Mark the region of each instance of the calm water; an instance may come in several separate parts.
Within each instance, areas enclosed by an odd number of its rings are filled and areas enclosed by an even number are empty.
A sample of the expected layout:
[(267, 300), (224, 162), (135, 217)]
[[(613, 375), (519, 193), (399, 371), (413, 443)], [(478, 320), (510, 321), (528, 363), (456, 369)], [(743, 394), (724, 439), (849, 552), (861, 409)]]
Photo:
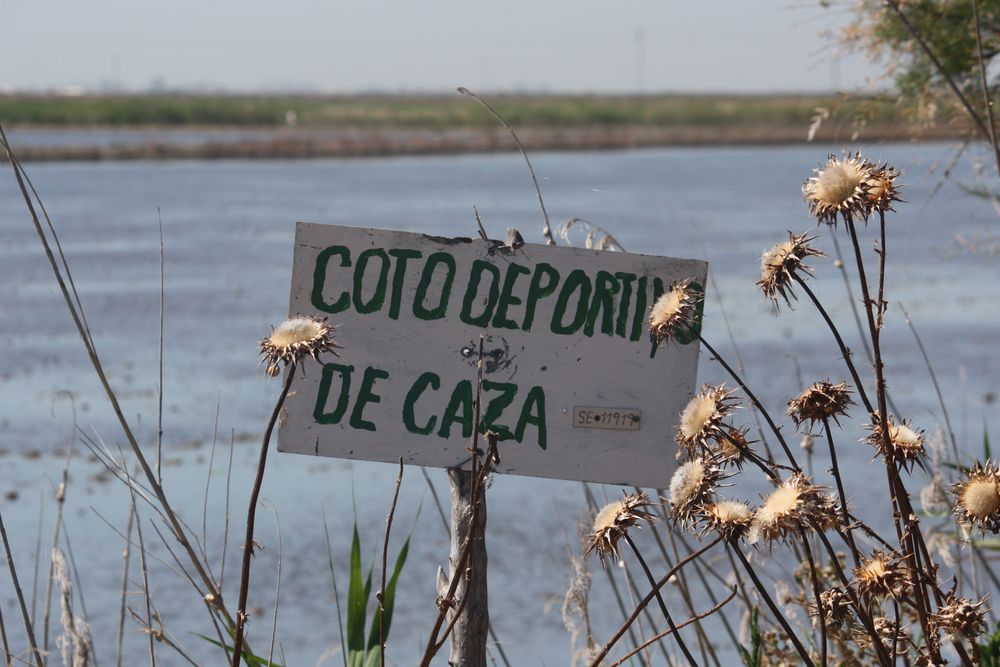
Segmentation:
[[(155, 418), (159, 283), (157, 210), (164, 225), (166, 278), (164, 428), (167, 486), (199, 533), (216, 409), (221, 443), (236, 439), (233, 485), (233, 528), (240, 531), (257, 440), (278, 388), (256, 369), (256, 342), (282, 319), (287, 304), (294, 221), (302, 220), (456, 235), (474, 235), (473, 204), (494, 236), (515, 225), (529, 241), (540, 241), (541, 218), (523, 162), (516, 155), (288, 162), (46, 164), (28, 167), (61, 234), (99, 351), (127, 410), (146, 442), (152, 442)], [(584, 217), (611, 230), (629, 251), (708, 259), (715, 280), (706, 310), (705, 335), (722, 353), (745, 364), (747, 378), (776, 414), (805, 382), (845, 375), (836, 347), (807, 301), (777, 317), (756, 289), (760, 252), (786, 234), (814, 228), (799, 195), (800, 184), (829, 150), (814, 146), (789, 148), (715, 148), (533, 156), (552, 218)], [(995, 291), (1000, 263), (987, 251), (998, 217), (990, 204), (963, 194), (954, 182), (975, 182), (965, 161), (930, 200), (952, 148), (944, 145), (878, 145), (866, 153), (904, 168), (905, 199), (890, 224), (887, 296), (892, 301), (885, 338), (889, 386), (901, 411), (932, 433), (942, 420), (928, 376), (896, 303), (904, 302), (927, 345), (958, 435), (977, 453), (984, 422), (996, 417), (993, 397), (1000, 369), (996, 348), (1000, 307)], [(74, 438), (73, 425), (113, 446), (122, 439), (82, 350), (10, 175), (0, 179), (1, 337), (7, 352), (0, 358), (0, 485), (20, 496), (2, 505), (24, 575), (30, 578), (40, 498), (45, 495), (46, 536), (52, 521), (51, 491), (62, 465), (55, 453)], [(264, 490), (280, 516), (283, 563), (279, 636), (290, 664), (313, 664), (337, 638), (322, 521), (329, 520), (337, 564), (346, 564), (352, 507), (364, 526), (369, 554), (380, 537), (394, 477), (392, 466), (273, 455)], [(491, 606), (495, 628), (513, 664), (566, 665), (569, 641), (559, 615), (569, 575), (567, 549), (584, 506), (580, 484), (501, 476), (491, 486), (489, 523)], [(128, 494), (94, 478), (101, 468), (82, 459), (74, 461), (67, 507), (70, 533), (102, 661), (112, 658), (122, 542), (90, 509), (123, 527)], [(397, 537), (414, 525), (414, 550), (404, 573), (389, 652), (396, 664), (411, 664), (433, 621), (433, 573), (447, 555), (447, 538), (418, 468), (404, 477)], [(191, 588), (155, 563), (158, 602), (170, 633), (206, 660), (217, 660), (190, 632), (206, 632), (206, 619)], [(259, 540), (268, 546), (256, 560), (252, 600), (264, 609), (251, 629), (255, 647), (268, 642), (279, 538), (271, 512), (260, 512)], [(850, 468), (848, 494), (866, 501), (884, 487), (883, 472), (867, 464), (872, 454), (850, 426), (840, 438), (842, 464)], [(814, 286), (861, 358), (862, 354), (840, 275), (830, 260), (817, 260)], [(206, 532), (211, 553), (221, 553), (227, 445), (215, 453)], [(619, 620), (606, 579), (596, 570), (592, 599), (599, 640)], [(225, 582), (231, 599), (235, 593), (239, 538), (231, 536)], [(716, 364), (703, 355), (699, 381), (725, 380)], [(760, 483), (748, 478), (732, 494), (755, 499)], [(0, 588), (5, 617), (15, 616), (6, 582)], [(448, 496), (443, 472), (429, 471), (440, 495)], [(140, 660), (143, 638), (132, 632), (128, 644)], [(818, 446), (813, 466), (823, 480), (826, 461)], [(959, 239), (978, 239), (979, 252), (970, 252)], [(820, 245), (834, 254), (825, 227)]]

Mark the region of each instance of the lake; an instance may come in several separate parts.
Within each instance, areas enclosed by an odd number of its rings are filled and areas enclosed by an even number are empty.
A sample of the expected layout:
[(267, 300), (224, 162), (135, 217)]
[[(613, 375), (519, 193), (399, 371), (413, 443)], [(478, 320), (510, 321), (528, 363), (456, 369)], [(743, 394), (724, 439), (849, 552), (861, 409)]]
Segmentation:
[[(521, 157), (506, 155), (291, 161), (49, 163), (27, 166), (63, 241), (97, 346), (132, 423), (146, 444), (155, 442), (161, 218), (165, 247), (164, 466), (165, 486), (199, 534), (211, 459), (205, 531), (210, 554), (222, 552), (229, 441), (235, 441), (226, 591), (235, 600), (240, 537), (260, 435), (280, 386), (257, 369), (257, 343), (286, 313), (296, 220), (466, 236), (475, 235), (474, 205), (492, 237), (516, 226), (529, 242), (541, 242), (542, 218)], [(634, 150), (602, 153), (540, 153), (532, 157), (554, 226), (569, 217), (585, 218), (611, 231), (629, 251), (708, 260), (711, 272), (703, 335), (728, 359), (744, 364), (748, 381), (775, 415), (811, 381), (846, 376), (838, 350), (808, 300), (776, 313), (756, 287), (761, 251), (786, 237), (786, 232), (817, 231), (820, 247), (833, 256), (832, 232), (849, 248), (845, 229), (815, 228), (799, 189), (832, 146)], [(959, 186), (978, 184), (969, 159), (960, 160), (942, 185), (955, 148), (946, 144), (868, 146), (865, 156), (901, 167), (904, 200), (889, 218), (887, 296), (890, 303), (884, 339), (889, 390), (903, 414), (933, 435), (944, 424), (932, 383), (897, 303), (907, 308), (934, 364), (953, 426), (970, 457), (980, 454), (984, 424), (995, 423), (1000, 313), (996, 227), (1000, 218), (990, 202), (965, 194)], [(60, 296), (10, 172), (0, 180), (1, 339), (8, 347), (0, 362), (0, 444), (5, 516), (22, 578), (31, 579), (40, 510), (49, 543), (63, 450), (84, 433), (114, 448), (123, 440)], [(394, 466), (277, 454), (270, 459), (263, 493), (280, 518), (282, 581), (278, 636), (288, 664), (340, 664), (339, 654), (323, 654), (338, 639), (322, 520), (328, 520), (343, 593), (352, 520), (358, 516), (367, 560), (381, 538), (396, 471)], [(489, 494), (490, 602), (495, 631), (513, 665), (568, 663), (569, 641), (559, 612), (571, 574), (567, 546), (578, 556), (575, 523), (586, 510), (580, 483), (497, 476)], [(112, 662), (123, 542), (95, 511), (122, 530), (128, 513), (128, 494), (82, 455), (72, 463), (65, 519), (102, 662)], [(413, 664), (434, 621), (434, 572), (447, 558), (447, 537), (419, 468), (406, 468), (393, 549), (412, 528), (413, 549), (403, 574), (389, 649), (390, 663)], [(206, 661), (219, 658), (194, 632), (211, 632), (193, 588), (153, 561), (154, 599), (172, 636)], [(255, 560), (251, 604), (262, 608), (250, 627), (254, 647), (268, 644), (279, 548), (273, 511), (259, 511), (257, 540), (267, 546)], [(884, 491), (884, 474), (855, 425), (845, 423), (838, 450), (861, 515)], [(867, 370), (842, 278), (831, 259), (816, 259), (814, 287)], [(598, 641), (605, 639), (621, 619), (607, 580), (593, 560), (592, 608)], [(749, 470), (732, 494), (754, 500), (764, 487)], [(703, 351), (698, 382), (729, 379)], [(811, 463), (821, 483), (831, 483), (821, 442)], [(143, 660), (144, 638), (134, 630), (126, 635), (132, 661)], [(0, 593), (9, 628), (17, 610), (5, 578)], [(431, 482), (445, 499), (448, 491), (444, 472), (430, 469)], [(601, 500), (620, 495), (618, 487), (593, 487)], [(645, 528), (639, 542), (652, 557), (655, 546)], [(909, 485), (915, 493), (926, 481), (918, 469)], [(870, 252), (877, 228), (862, 233)], [(178, 659), (160, 646), (165, 665)], [(162, 545), (151, 553), (170, 560)], [(219, 446), (211, 448), (217, 418)]]

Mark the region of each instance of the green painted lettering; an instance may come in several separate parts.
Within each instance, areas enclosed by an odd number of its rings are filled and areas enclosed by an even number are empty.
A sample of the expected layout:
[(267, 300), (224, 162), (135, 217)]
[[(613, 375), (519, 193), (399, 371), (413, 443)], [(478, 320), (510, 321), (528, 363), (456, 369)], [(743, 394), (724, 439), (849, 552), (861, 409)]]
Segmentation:
[(512, 404), (517, 392), (517, 385), (510, 383), (499, 383), (484, 379), (482, 385), (484, 392), (499, 391), (499, 395), (490, 400), (481, 421), (480, 428), (481, 433), (491, 430), (498, 434), (500, 440), (511, 439), (513, 435), (509, 427), (495, 421), (500, 418), (505, 410)]
[(341, 256), (340, 266), (351, 266), (350, 250), (343, 246), (332, 246), (324, 249), (318, 254), (314, 270), (313, 284), (311, 294), (311, 303), (317, 310), (328, 313), (338, 313), (347, 309), (350, 305), (350, 297), (347, 291), (342, 292), (338, 299), (332, 303), (325, 302), (323, 295), (327, 276), (327, 267), (332, 257)]
[(414, 404), (429, 385), (436, 392), (440, 387), (440, 377), (433, 372), (425, 372), (418, 377), (405, 397), (403, 408), (403, 422), (408, 432), (423, 435), (428, 435), (433, 431), (437, 417), (432, 415), (424, 426), (417, 426), (415, 419)]
[[(490, 321), (499, 296), (499, 289), (500, 273), (497, 267), (483, 260), (474, 260), (471, 269), (469, 283), (463, 299), (463, 305), (460, 318), (464, 323), (478, 327), (486, 327)], [(488, 295), (483, 312), (477, 316), (472, 316), (471, 311), (478, 294), (480, 284), (484, 272), (489, 273), (491, 277)]]
[(627, 334), (626, 328), (629, 310), (632, 294), (632, 284), (636, 279), (636, 275), (631, 273), (621, 272), (616, 272), (615, 277), (620, 281), (621, 287), (621, 296), (619, 303), (618, 316), (616, 322), (615, 334), (622, 338), (626, 338)]
[(598, 271), (595, 283), (594, 297), (591, 303), (584, 327), (584, 334), (589, 337), (593, 336), (598, 315), (601, 317), (601, 333), (608, 335), (614, 335), (614, 296), (621, 290), (615, 276), (604, 270)]
[[(355, 367), (334, 363), (326, 363), (323, 367), (319, 389), (313, 415), (317, 424), (337, 424), (346, 412), (350, 394), (351, 374)], [(329, 396), (334, 374), (339, 374), (341, 378), (340, 390), (336, 407), (330, 412), (324, 412)]]
[(530, 269), (514, 262), (508, 265), (493, 322), (493, 327), (517, 330), (518, 324), (507, 317), (509, 306), (522, 304), (522, 300), (518, 297), (513, 296), (514, 286), (518, 276), (530, 274)]
[(636, 308), (633, 318), (632, 327), (629, 340), (634, 342), (640, 340), (642, 329), (646, 316), (647, 294), (647, 286), (648, 280), (646, 276), (641, 276), (638, 281), (638, 286), (636, 292)]
[[(413, 312), (416, 317), (423, 320), (435, 320), (445, 317), (456, 272), (456, 266), (454, 258), (449, 253), (438, 252), (430, 255), (425, 263), (415, 296), (413, 307)], [(434, 271), (438, 264), (444, 264), (446, 272), (441, 289), (438, 305), (433, 308), (429, 309), (424, 306), (424, 302), (433, 277)]]
[(547, 263), (538, 263), (535, 268), (529, 287), (528, 293), (525, 303), (525, 314), (521, 329), (525, 331), (530, 331), (533, 321), (538, 301), (554, 293), (560, 278), (558, 271)]
[[(387, 253), (380, 248), (372, 248), (361, 253), (358, 257), (354, 272), (354, 278), (353, 301), (355, 309), (358, 313), (365, 314), (376, 312), (381, 308), (384, 303), (390, 262)], [(368, 302), (363, 301), (362, 288), (368, 263), (371, 258), (377, 258), (381, 264), (379, 271), (377, 284)]]
[[(568, 335), (577, 331), (583, 325), (588, 313), (588, 305), (592, 287), (589, 277), (583, 270), (577, 269), (570, 272), (560, 291), (553, 314), (551, 325), (551, 331), (556, 334)], [(574, 317), (570, 325), (564, 325), (562, 321), (567, 309), (569, 300), (578, 288), (580, 293)]]
[(415, 259), (422, 256), (421, 251), (410, 249), (389, 249), (388, 254), (396, 259), (393, 276), (388, 316), (392, 319), (398, 319), (400, 311), (400, 306), (401, 298), (405, 277), (406, 266), (409, 259)]
[(458, 422), (462, 424), (462, 436), (468, 438), (472, 435), (473, 427), (473, 402), (472, 385), (469, 380), (463, 380), (458, 383), (452, 393), (448, 405), (442, 418), (438, 436), (444, 438), (449, 438), (452, 424)]
[(368, 403), (380, 403), (382, 398), (373, 392), (374, 383), (378, 379), (386, 379), (390, 377), (388, 371), (368, 366), (365, 370), (357, 398), (349, 422), (353, 428), (361, 430), (376, 431), (375, 423), (364, 419), (364, 409)]
[(540, 448), (547, 449), (547, 431), (545, 415), (545, 395), (542, 387), (536, 386), (531, 388), (523, 405), (519, 416), (514, 435), (515, 440), (519, 443), (523, 442), (525, 431), (528, 424), (534, 424), (538, 432), (537, 443)]

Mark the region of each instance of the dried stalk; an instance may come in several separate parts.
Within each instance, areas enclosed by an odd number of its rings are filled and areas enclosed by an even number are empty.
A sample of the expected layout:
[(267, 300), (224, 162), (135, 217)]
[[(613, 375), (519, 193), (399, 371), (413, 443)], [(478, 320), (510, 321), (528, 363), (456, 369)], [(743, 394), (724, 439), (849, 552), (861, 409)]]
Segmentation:
[(385, 609), (384, 602), (386, 580), (387, 576), (388, 548), (391, 530), (399, 494), (403, 472), (403, 461), (402, 456), (399, 461), (399, 472), (397, 476), (393, 498), (389, 513), (386, 520), (386, 528), (383, 546), (381, 569), (381, 581), (380, 588), (376, 595), (380, 610), (379, 621), (380, 655), (380, 667), (385, 667), (385, 657), (386, 639), (384, 627)]
[(262, 485), (271, 435), (295, 376), (296, 365), (293, 361), (286, 367), (286, 378), (281, 392), (270, 417), (263, 437), (256, 474), (248, 505), (248, 515), (243, 550), (241, 576), (233, 646), (232, 667), (239, 667), (242, 656), (246, 618), (246, 609), (250, 579), (250, 565), (255, 546), (254, 537), (254, 528), (257, 503)]

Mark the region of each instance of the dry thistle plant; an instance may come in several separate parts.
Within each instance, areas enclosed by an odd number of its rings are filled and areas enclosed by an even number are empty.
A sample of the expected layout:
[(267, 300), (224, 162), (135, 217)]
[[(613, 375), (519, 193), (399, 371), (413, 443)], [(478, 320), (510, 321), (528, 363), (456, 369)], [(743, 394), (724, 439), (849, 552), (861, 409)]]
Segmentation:
[[(680, 560), (675, 568), (718, 568), (699, 562), (710, 550), (725, 550), (731, 558), (745, 615), (766, 611), (769, 630), (757, 631), (758, 664), (824, 664), (939, 665), (947, 661), (970, 666), (980, 658), (980, 639), (986, 631), (987, 596), (942, 590), (947, 568), (968, 588), (971, 557), (952, 559), (948, 548), (938, 545), (944, 532), (937, 526), (925, 533), (924, 518), (914, 510), (907, 480), (928, 465), (927, 435), (908, 421), (890, 415), (881, 335), (889, 310), (885, 296), (886, 216), (900, 200), (899, 171), (887, 164), (875, 164), (856, 152), (828, 158), (805, 182), (801, 192), (815, 221), (836, 235), (842, 222), (850, 242), (866, 330), (861, 331), (872, 354), (872, 377), (866, 382), (834, 320), (806, 280), (814, 273), (804, 262), (824, 255), (814, 234), (792, 234), (763, 252), (758, 287), (770, 303), (789, 302), (802, 290), (832, 334), (851, 379), (817, 381), (787, 402), (787, 417), (806, 433), (811, 467), (815, 444), (827, 441), (830, 468), (804, 471), (786, 440), (782, 427), (731, 364), (698, 332), (694, 336), (730, 376), (737, 387), (704, 385), (679, 414), (674, 438), (679, 466), (669, 482), (662, 512), (679, 528), (708, 543)], [(960, 470), (952, 486), (953, 503), (941, 492), (939, 502), (952, 510), (953, 536), (975, 530), (1000, 534), (1000, 465), (990, 460)], [(840, 453), (834, 441), (835, 429), (868, 430), (864, 441), (877, 451), (870, 464), (884, 469), (887, 503), (870, 502), (870, 489), (858, 489), (864, 498), (859, 517), (848, 504), (849, 489), (838, 458), (849, 454), (852, 466), (867, 464), (858, 446)], [(648, 321), (651, 337), (662, 344), (680, 330), (692, 331), (695, 304), (703, 297), (689, 294), (691, 280), (680, 280), (651, 307)], [(615, 554), (614, 544), (636, 521), (621, 504), (608, 508), (590, 546)], [(738, 486), (756, 470), (771, 487), (756, 507), (738, 497), (719, 498), (721, 482)], [(767, 458), (752, 451), (747, 431), (731, 423), (731, 415), (744, 399), (762, 420), (760, 436)], [(792, 586), (779, 579), (770, 587), (764, 580), (768, 568), (748, 551), (762, 549), (770, 559), (789, 558), (800, 564)], [(591, 665), (597, 665), (652, 598), (661, 599), (658, 583)], [(866, 258), (857, 222), (878, 223), (874, 257)], [(944, 490), (940, 456), (934, 456), (928, 473)], [(679, 629), (669, 618), (666, 631), (688, 657)], [(785, 460), (773, 460), (766, 441), (779, 443)], [(809, 629), (800, 627), (793, 607), (805, 609)], [(730, 609), (713, 609), (727, 627)], [(711, 581), (701, 577), (707, 593), (714, 595)], [(857, 403), (862, 410), (854, 419), (848, 411)], [(889, 537), (878, 530), (889, 525)]]
[(687, 405), (681, 414), (675, 439), (680, 447), (680, 451), (690, 456), (700, 449), (709, 449), (711, 441), (718, 441), (728, 435), (729, 430), (722, 420), (731, 414), (735, 406), (734, 392), (721, 385), (715, 387), (705, 384), (702, 389)]
[(703, 293), (695, 288), (692, 279), (684, 279), (671, 285), (669, 289), (656, 300), (650, 310), (648, 321), (648, 326), (650, 334), (657, 344), (663, 344), (673, 339), (677, 332), (687, 332), (692, 328), (696, 320), (698, 304), (704, 297)]
[(593, 525), (593, 529), (584, 555), (595, 549), (604, 564), (604, 558), (618, 559), (618, 542), (627, 535), (629, 529), (636, 526), (641, 521), (652, 523), (654, 515), (645, 510), (651, 506), (645, 494), (625, 494), (621, 500), (614, 501), (606, 505), (596, 516)]

